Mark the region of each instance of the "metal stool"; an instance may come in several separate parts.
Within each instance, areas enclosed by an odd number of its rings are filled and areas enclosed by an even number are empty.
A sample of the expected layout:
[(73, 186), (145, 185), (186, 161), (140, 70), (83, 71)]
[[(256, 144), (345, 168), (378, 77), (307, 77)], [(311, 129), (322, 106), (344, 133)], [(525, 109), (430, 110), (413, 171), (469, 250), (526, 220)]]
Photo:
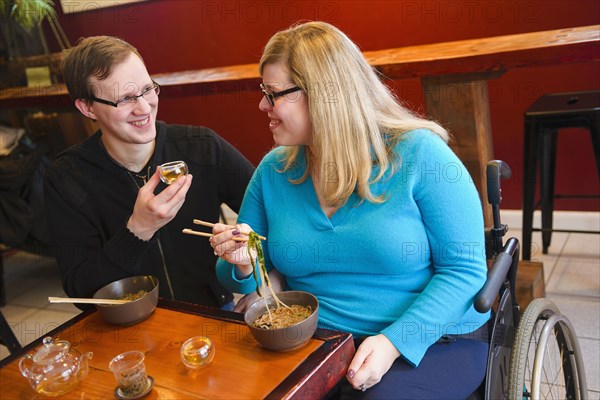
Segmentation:
[[(552, 232), (600, 233), (596, 231), (564, 230), (553, 229), (553, 221), (552, 216), (555, 198), (587, 198), (600, 196), (580, 195), (558, 195), (554, 193), (554, 185), (556, 165), (557, 141), (559, 128), (569, 128), (580, 127), (589, 129), (595, 157), (598, 175), (600, 176), (600, 91), (576, 92), (544, 95), (533, 104), (525, 113), (525, 132), (523, 178), (523, 233), (522, 248), (523, 260), (530, 260), (531, 254), (531, 240), (533, 231), (542, 231), (543, 254), (546, 254), (550, 244)], [(542, 225), (541, 229), (533, 228), (533, 217), (534, 211), (541, 202)], [(539, 164), (540, 175), (540, 203), (536, 203), (536, 177)]]

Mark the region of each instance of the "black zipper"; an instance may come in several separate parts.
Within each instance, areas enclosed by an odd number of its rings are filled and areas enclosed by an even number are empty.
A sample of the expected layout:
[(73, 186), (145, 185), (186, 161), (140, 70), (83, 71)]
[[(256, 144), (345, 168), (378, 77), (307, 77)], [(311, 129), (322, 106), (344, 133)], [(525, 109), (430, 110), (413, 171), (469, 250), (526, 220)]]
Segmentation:
[[(163, 272), (164, 272), (170, 294), (172, 300), (175, 300), (175, 297), (171, 282), (168, 271), (161, 242), (160, 239), (160, 235), (158, 235), (157, 240), (159, 252), (161, 257), (161, 261), (163, 266)], [(141, 188), (135, 178), (129, 170), (127, 170), (128, 173), (138, 190), (138, 192)], [(149, 176), (150, 168), (152, 167), (148, 166), (147, 177)], [(142, 177), (140, 177), (145, 184), (147, 180)]]

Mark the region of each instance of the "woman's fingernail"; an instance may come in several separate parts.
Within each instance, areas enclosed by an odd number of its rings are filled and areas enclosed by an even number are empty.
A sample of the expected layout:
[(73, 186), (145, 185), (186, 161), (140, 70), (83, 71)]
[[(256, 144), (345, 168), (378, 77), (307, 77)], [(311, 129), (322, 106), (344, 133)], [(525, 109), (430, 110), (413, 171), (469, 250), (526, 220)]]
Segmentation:
[(232, 233), (235, 237), (236, 236), (240, 235), (240, 231), (237, 229), (236, 229), (232, 231)]
[(350, 369), (348, 372), (348, 376), (351, 380), (353, 378), (355, 373), (354, 371)]

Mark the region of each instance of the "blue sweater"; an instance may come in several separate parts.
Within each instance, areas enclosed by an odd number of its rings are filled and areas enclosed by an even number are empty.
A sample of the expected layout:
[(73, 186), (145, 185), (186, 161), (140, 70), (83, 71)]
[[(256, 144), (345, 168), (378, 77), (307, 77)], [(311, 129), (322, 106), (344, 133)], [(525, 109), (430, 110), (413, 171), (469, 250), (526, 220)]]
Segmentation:
[[(267, 269), (275, 268), (286, 276), (289, 289), (306, 291), (314, 294), (320, 302), (319, 327), (345, 331), (361, 336), (383, 333), (410, 363), (417, 366), (430, 346), (445, 334), (466, 334), (479, 328), (489, 317), (474, 310), (472, 301), (486, 279), (486, 267), (482, 210), (479, 198), (470, 176), (464, 166), (447, 145), (436, 135), (426, 130), (416, 130), (406, 134), (397, 147), (397, 165), (395, 172), (371, 186), (375, 194), (386, 193), (388, 200), (379, 204), (360, 200), (356, 194), (329, 219), (322, 211), (311, 178), (300, 184), (291, 184), (288, 179), (299, 177), (306, 168), (303, 153), (299, 157), (298, 168), (281, 174), (281, 157), (276, 148), (264, 157), (248, 186), (237, 222), (248, 224), (258, 233), (269, 238), (263, 244)], [(237, 279), (232, 265), (221, 259), (217, 265), (217, 275), (220, 282), (234, 292), (249, 293), (257, 289), (252, 276), (241, 280)]]

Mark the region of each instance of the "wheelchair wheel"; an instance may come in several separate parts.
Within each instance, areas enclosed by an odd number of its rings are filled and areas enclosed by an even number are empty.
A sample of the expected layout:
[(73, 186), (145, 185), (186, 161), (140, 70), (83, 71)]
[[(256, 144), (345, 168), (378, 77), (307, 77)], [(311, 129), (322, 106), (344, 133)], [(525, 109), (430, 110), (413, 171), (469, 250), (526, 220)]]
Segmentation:
[(508, 398), (513, 400), (536, 399), (578, 399), (587, 398), (587, 388), (582, 356), (579, 345), (570, 321), (562, 314), (551, 300), (542, 298), (534, 300), (527, 308), (520, 321), (513, 346), (509, 371)]

